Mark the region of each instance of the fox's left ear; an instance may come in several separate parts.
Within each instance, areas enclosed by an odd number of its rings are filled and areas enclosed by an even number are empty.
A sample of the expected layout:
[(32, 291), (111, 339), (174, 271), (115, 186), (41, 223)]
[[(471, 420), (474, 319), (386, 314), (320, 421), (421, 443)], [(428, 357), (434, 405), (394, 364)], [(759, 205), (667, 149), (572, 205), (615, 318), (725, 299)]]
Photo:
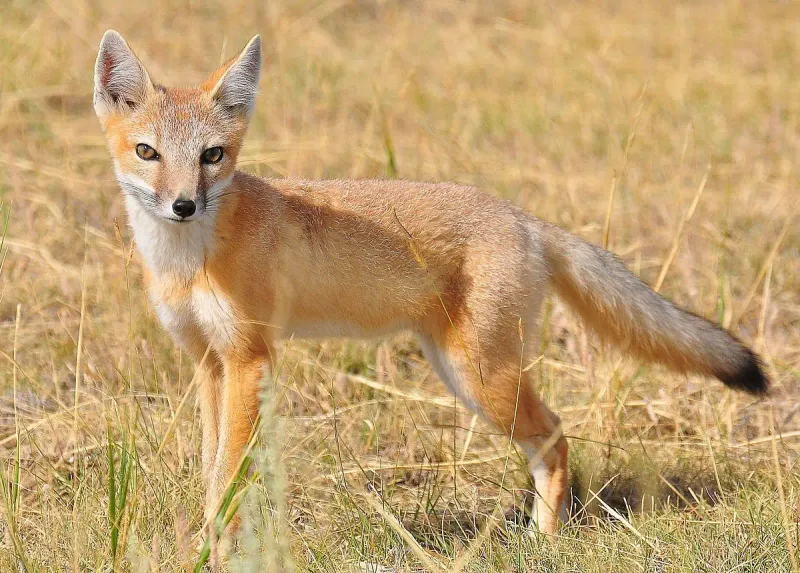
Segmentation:
[(261, 36), (255, 35), (239, 55), (222, 65), (203, 85), (213, 99), (217, 100), (221, 105), (235, 113), (249, 116), (254, 108), (261, 68)]

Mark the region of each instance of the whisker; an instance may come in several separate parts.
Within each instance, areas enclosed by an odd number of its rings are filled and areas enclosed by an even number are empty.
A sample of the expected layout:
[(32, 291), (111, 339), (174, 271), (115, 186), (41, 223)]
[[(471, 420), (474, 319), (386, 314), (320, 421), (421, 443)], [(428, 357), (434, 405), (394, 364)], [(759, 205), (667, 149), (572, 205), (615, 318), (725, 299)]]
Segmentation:
[(222, 198), (227, 196), (236, 194), (242, 192), (239, 190), (224, 190), (219, 192), (210, 194), (207, 197), (207, 202), (212, 202), (217, 201)]
[(120, 186), (125, 193), (138, 198), (146, 202), (154, 204), (157, 202), (155, 196), (150, 191), (136, 185), (126, 182), (120, 182)]

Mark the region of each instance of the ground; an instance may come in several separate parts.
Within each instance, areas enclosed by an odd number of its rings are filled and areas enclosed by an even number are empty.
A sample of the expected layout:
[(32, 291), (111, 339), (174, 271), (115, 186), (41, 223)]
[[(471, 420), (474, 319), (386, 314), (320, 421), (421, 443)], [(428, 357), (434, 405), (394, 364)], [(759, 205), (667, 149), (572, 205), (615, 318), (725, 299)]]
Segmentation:
[(800, 6), (792, 2), (453, 2), (443, 1), (213, 2), (194, 0), (133, 3), (54, 0), (42, 3), (5, 0), (0, 29), (0, 198), (5, 231), (0, 287), (0, 467), (3, 473), (0, 571), (181, 571), (198, 565), (203, 493), (200, 471), (200, 429), (190, 363), (159, 327), (145, 294), (103, 136), (91, 108), (93, 64), (100, 38), (108, 27), (122, 32), (161, 84), (199, 82), (255, 33), (262, 33), (265, 49), (261, 91), (240, 167), (267, 177), (396, 177), (476, 184), (619, 254), (638, 275), (677, 302), (728, 327), (761, 354), (775, 385), (766, 400), (728, 392), (718, 381), (678, 375), (625, 358), (598, 343), (556, 299), (548, 301), (539, 361), (534, 364), (538, 391), (563, 418), (571, 449), (573, 519), (552, 539), (523, 534), (528, 483), (521, 460), (505, 439), (453, 401), (408, 336), (369, 342), (289, 342), (271, 381), (254, 473), (242, 502), (245, 534), (222, 567), (232, 570), (391, 571), (798, 571), (800, 412), (800, 225), (797, 218), (800, 91)]

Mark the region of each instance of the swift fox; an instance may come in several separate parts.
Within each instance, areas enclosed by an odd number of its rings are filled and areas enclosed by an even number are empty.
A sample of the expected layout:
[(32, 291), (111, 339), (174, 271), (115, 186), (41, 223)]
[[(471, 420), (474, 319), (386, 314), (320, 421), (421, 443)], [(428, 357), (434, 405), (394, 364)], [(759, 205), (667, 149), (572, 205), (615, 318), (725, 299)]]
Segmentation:
[(154, 83), (120, 34), (109, 30), (102, 38), (94, 75), (94, 108), (105, 132), (136, 244), (144, 260), (148, 293), (163, 325), (198, 364), (203, 435), (202, 452), (207, 518), (214, 516), (221, 495), (238, 466), (258, 413), (259, 382), (274, 360), (273, 343), (288, 337), (374, 336), (406, 329), (415, 333), (433, 369), (462, 402), (512, 438), (527, 456), (537, 495), (533, 518), (540, 531), (555, 532), (565, 505), (567, 482), (567, 442), (561, 432), (559, 418), (537, 397), (529, 376), (519, 366), (536, 347), (538, 313), (550, 287), (599, 335), (644, 360), (658, 362), (679, 371), (716, 377), (729, 387), (759, 395), (769, 386), (756, 355), (725, 330), (670, 303), (637, 278), (612, 254), (474, 187), (401, 181), (309, 181), (293, 179), (262, 179), (234, 169), (255, 103), (261, 65), (261, 42), (258, 35), (198, 87), (167, 88)]

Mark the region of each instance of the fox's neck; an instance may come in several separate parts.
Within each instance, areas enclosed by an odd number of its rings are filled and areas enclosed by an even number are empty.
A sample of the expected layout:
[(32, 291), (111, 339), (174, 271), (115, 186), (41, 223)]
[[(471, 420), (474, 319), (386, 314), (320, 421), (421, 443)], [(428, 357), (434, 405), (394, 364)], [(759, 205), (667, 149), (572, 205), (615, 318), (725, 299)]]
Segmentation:
[(211, 254), (215, 245), (215, 218), (212, 212), (196, 221), (183, 224), (171, 223), (155, 216), (144, 209), (135, 198), (126, 195), (126, 206), (129, 224), (132, 229), (137, 246), (151, 272), (158, 278), (168, 277), (188, 284), (202, 268), (206, 260)]

